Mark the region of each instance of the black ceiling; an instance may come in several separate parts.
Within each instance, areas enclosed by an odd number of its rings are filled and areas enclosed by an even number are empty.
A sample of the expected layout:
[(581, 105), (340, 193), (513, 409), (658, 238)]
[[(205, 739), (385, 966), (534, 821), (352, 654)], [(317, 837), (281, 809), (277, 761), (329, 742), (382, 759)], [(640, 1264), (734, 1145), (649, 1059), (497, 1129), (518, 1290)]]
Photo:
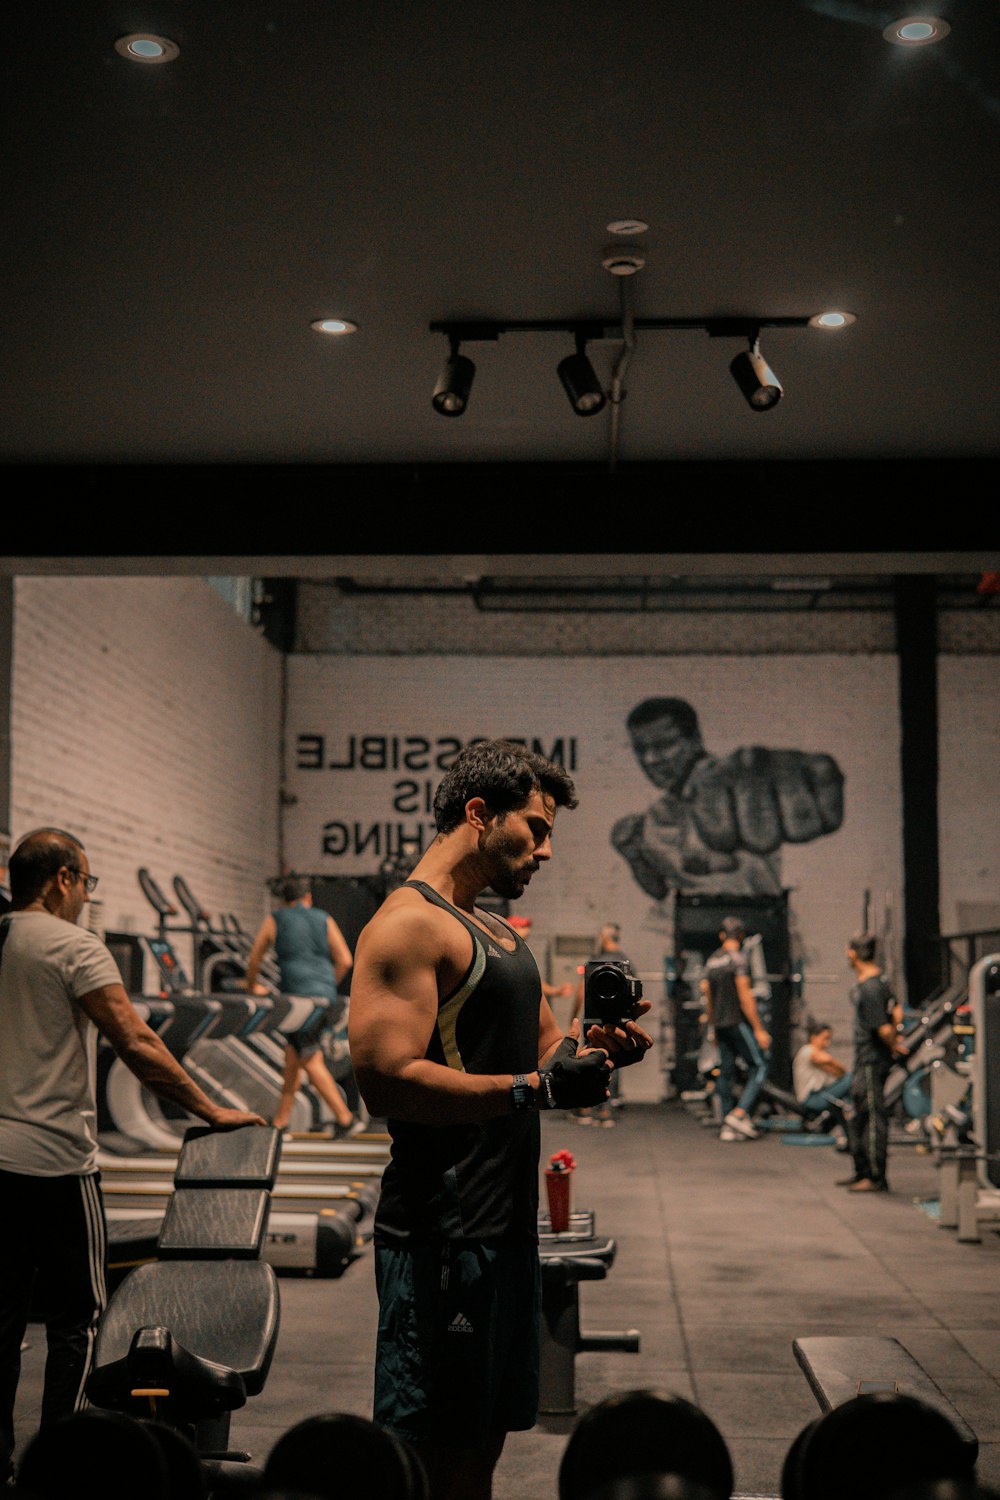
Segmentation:
[[(382, 466), (412, 476), (438, 466), (574, 465), (584, 474), (711, 461), (767, 467), (796, 462), (963, 461), (965, 473), (998, 455), (1000, 9), (995, 0), (943, 0), (934, 11), (952, 26), (940, 44), (904, 50), (883, 40), (883, 25), (905, 13), (857, 0), (446, 0), (337, 4), (330, 0), (169, 0), (42, 7), (18, 2), (5, 8), (1, 442), (7, 463), (319, 466)], [(479, 368), (465, 417), (436, 416), (429, 400), (446, 342), (427, 325), (453, 319), (621, 322), (624, 283), (601, 266), (610, 222), (628, 215), (651, 226), (638, 242), (647, 263), (626, 286), (636, 318), (796, 317), (838, 307), (858, 321), (836, 335), (799, 327), (764, 330), (762, 348), (786, 387), (774, 411), (751, 412), (726, 369), (743, 342), (695, 331), (639, 332), (627, 368), (614, 448), (609, 408), (586, 420), (573, 415), (554, 373), (570, 335), (520, 332), (465, 348)], [(145, 30), (172, 38), (181, 54), (162, 66), (129, 62), (114, 50), (115, 38)], [(612, 338), (589, 349), (605, 385), (623, 346)], [(311, 330), (321, 316), (352, 318), (360, 331), (336, 340)], [(435, 550), (462, 551), (460, 539), (441, 537)]]

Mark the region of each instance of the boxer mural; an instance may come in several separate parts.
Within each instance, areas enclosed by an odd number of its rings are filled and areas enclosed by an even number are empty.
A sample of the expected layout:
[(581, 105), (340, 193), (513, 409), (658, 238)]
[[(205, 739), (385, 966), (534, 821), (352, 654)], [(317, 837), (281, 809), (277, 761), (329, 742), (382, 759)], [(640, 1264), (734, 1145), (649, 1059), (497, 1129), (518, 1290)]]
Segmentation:
[(781, 845), (807, 842), (838, 830), (843, 820), (843, 775), (832, 756), (795, 749), (742, 748), (724, 756), (713, 756), (703, 745), (696, 712), (685, 699), (660, 697), (643, 699), (625, 720), (638, 763), (660, 794), (645, 813), (627, 814), (613, 826), (611, 843), (627, 862), (639, 887), (657, 901), (672, 891), (726, 895), (760, 895), (781, 893)]

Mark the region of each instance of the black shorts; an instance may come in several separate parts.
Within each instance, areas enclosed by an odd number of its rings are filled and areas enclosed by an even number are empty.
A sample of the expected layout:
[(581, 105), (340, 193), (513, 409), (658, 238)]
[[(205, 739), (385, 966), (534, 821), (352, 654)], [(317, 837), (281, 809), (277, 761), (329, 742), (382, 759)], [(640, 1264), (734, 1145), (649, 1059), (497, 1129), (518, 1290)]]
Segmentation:
[[(294, 1031), (282, 1032), (285, 1041), (295, 1052), (302, 1062), (308, 1061), (310, 1057), (322, 1050), (325, 1035), (334, 1029), (343, 1014), (345, 1004), (341, 998), (328, 1000), (324, 997), (316, 997), (313, 1001), (313, 1010), (307, 1014), (305, 1022)], [(309, 1003), (311, 997), (291, 996), (292, 1001), (300, 1005)]]
[(537, 1245), (493, 1245), (462, 1241), (430, 1246), (375, 1247), (375, 1270), (380, 1305), (375, 1374), (374, 1421), (409, 1441), (458, 1448), (485, 1449), (497, 1434), (532, 1428), (537, 1418), (539, 1379), (540, 1268)]
[(321, 1012), (318, 1016), (309, 1020), (306, 1025), (294, 1032), (285, 1034), (286, 1043), (291, 1046), (302, 1062), (306, 1061), (321, 1049), (324, 1034), (330, 1023), (330, 1016), (325, 1012)]

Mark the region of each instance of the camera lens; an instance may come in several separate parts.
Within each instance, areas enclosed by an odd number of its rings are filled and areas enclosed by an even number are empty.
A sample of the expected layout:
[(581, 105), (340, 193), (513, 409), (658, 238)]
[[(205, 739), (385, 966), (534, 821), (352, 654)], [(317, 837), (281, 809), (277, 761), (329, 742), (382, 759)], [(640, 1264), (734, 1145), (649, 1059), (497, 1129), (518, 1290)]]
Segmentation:
[(622, 962), (613, 961), (595, 962), (587, 973), (585, 983), (585, 1013), (589, 1016), (597, 1016), (603, 1024), (616, 1025), (628, 1015), (635, 999), (636, 982), (629, 977), (626, 967)]
[(622, 970), (606, 965), (595, 971), (592, 977), (592, 990), (595, 999), (605, 1003), (620, 1001), (628, 992), (627, 980)]

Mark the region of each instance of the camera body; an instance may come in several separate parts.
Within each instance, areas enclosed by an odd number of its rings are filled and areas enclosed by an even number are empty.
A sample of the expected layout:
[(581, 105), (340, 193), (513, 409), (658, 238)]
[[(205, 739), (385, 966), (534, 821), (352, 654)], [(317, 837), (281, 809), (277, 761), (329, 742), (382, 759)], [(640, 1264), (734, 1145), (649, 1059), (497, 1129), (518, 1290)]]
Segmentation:
[(584, 975), (584, 995), (583, 1016), (586, 1021), (611, 1026), (621, 1025), (625, 1020), (632, 1018), (634, 1006), (642, 998), (642, 983), (632, 974), (630, 962), (624, 958), (602, 957), (586, 961)]

